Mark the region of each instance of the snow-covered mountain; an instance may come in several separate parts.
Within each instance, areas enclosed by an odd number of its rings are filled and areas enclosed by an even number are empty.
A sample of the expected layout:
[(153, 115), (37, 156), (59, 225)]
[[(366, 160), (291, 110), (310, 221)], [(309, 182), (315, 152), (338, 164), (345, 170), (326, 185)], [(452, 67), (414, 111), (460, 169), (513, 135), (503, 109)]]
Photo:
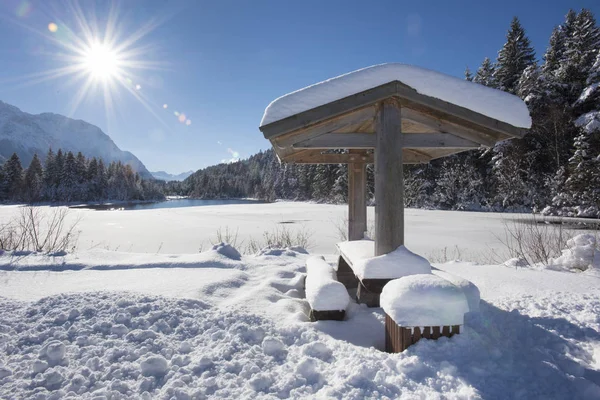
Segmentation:
[(28, 166), (35, 153), (44, 161), (49, 148), (56, 150), (60, 148), (64, 151), (82, 152), (86, 157), (95, 157), (100, 158), (106, 163), (114, 161), (120, 161), (129, 165), (144, 178), (151, 178), (152, 176), (143, 163), (132, 153), (122, 150), (98, 127), (81, 120), (75, 120), (61, 115), (50, 113), (44, 113), (35, 115), (24, 112), (14, 106), (0, 101), (0, 163), (7, 159), (16, 151), (24, 167)]
[(155, 172), (151, 172), (152, 175), (155, 179), (167, 181), (182, 181), (194, 173), (194, 171), (189, 171), (178, 174), (171, 174), (167, 172), (163, 171), (157, 171)]

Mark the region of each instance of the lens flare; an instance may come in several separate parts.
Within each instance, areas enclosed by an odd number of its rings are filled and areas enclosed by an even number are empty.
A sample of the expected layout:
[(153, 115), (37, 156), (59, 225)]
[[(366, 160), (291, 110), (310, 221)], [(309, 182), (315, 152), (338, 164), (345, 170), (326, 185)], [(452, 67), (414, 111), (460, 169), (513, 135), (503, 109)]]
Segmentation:
[(53, 33), (56, 33), (58, 31), (58, 27), (56, 23), (52, 22), (48, 24), (48, 30)]
[(186, 117), (185, 114), (181, 113), (183, 114), (180, 114), (178, 118), (181, 123), (184, 123), (186, 121)]
[(167, 104), (163, 104), (163, 109), (167, 109), (168, 107), (168, 105)]

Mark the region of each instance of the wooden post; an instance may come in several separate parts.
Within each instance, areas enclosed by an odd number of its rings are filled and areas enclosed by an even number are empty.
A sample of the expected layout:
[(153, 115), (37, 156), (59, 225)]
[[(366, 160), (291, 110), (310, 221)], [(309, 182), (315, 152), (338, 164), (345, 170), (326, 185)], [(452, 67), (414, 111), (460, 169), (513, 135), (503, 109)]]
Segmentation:
[[(364, 237), (364, 233), (367, 229), (367, 216), (366, 193), (367, 184), (366, 179), (366, 165), (359, 154), (356, 154), (356, 161), (348, 163), (348, 203), (349, 207), (348, 224), (348, 240), (362, 240)], [(358, 153), (351, 149), (350, 154)]]
[(393, 98), (389, 98), (379, 103), (376, 127), (375, 168), (375, 256), (386, 254), (404, 244), (404, 192), (402, 151), (403, 143), (403, 136), (401, 132), (401, 108), (397, 100)]

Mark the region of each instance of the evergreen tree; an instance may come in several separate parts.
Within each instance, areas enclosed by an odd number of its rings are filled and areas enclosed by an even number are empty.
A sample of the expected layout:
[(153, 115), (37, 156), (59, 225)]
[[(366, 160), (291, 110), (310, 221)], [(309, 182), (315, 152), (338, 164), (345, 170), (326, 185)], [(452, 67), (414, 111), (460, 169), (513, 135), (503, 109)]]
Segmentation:
[(516, 93), (517, 84), (523, 72), (526, 68), (534, 63), (535, 59), (535, 52), (518, 18), (514, 17), (506, 37), (507, 40), (503, 47), (498, 53), (497, 66), (494, 76), (499, 88), (512, 93)]
[(476, 72), (476, 74), (473, 79), (474, 82), (490, 87), (496, 87), (496, 82), (494, 76), (495, 71), (495, 67), (492, 63), (490, 59), (486, 57)]
[(43, 175), (43, 170), (42, 165), (36, 153), (34, 156), (25, 174), (24, 185), (24, 199), (28, 202), (35, 202), (40, 200), (42, 193), (43, 186), (44, 182)]
[(7, 199), (14, 201), (19, 201), (22, 199), (23, 181), (23, 170), (18, 155), (14, 152), (3, 166), (4, 183)]
[(464, 73), (465, 77), (465, 80), (469, 81), (473, 81), (473, 76), (471, 72), (471, 71), (468, 66), (467, 66)]

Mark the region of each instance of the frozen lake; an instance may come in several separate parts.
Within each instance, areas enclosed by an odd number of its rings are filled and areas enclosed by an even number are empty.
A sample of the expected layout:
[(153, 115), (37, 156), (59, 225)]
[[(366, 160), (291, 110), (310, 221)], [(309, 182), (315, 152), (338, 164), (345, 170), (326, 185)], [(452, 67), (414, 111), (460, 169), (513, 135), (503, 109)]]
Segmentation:
[(105, 210), (123, 209), (126, 210), (146, 210), (151, 209), (174, 208), (221, 205), (242, 204), (261, 204), (265, 203), (264, 201), (248, 199), (213, 199), (209, 200), (199, 199), (191, 199), (184, 198), (180, 199), (173, 199), (164, 201), (143, 203), (106, 204), (73, 206), (70, 208), (77, 209), (87, 209), (104, 211)]
[[(128, 210), (101, 211), (86, 209), (72, 209), (68, 218), (80, 218), (77, 228), (80, 232), (78, 250), (101, 249), (149, 253), (195, 253), (202, 249), (206, 250), (217, 240), (216, 231), (228, 229), (237, 235), (237, 246), (242, 252), (251, 238), (261, 239), (264, 232), (279, 229), (289, 229), (292, 233), (302, 229), (310, 234), (311, 245), (308, 250), (312, 253), (331, 254), (335, 253), (335, 244), (341, 240), (338, 227), (345, 229), (344, 225), (347, 218), (347, 206), (292, 202), (262, 203), (244, 201), (240, 204), (227, 204)], [(498, 238), (504, 236), (504, 222), (523, 217), (519, 214), (486, 213), (412, 209), (406, 209), (406, 244), (408, 248), (436, 262), (457, 258), (485, 263), (493, 261), (497, 263), (506, 260), (490, 260), (491, 255), (504, 251)], [(19, 214), (19, 206), (0, 206), (0, 224)], [(373, 226), (374, 208), (368, 207), (369, 226)], [(176, 204), (177, 199), (166, 203)]]

